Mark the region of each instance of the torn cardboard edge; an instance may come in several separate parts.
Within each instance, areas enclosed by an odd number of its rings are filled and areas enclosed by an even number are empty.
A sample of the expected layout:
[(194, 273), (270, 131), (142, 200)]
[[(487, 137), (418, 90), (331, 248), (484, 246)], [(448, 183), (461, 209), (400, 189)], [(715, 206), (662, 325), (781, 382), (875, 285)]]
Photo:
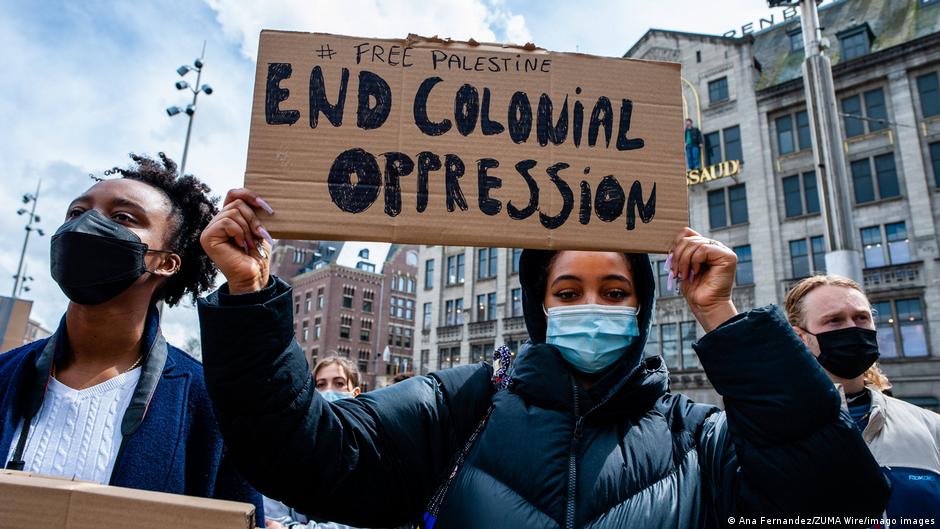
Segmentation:
[[(375, 39), (328, 34), (262, 30), (259, 54), (245, 184), (266, 198), (278, 212), (272, 217), (261, 215), (268, 230), (279, 238), (382, 241), (400, 243), (664, 252), (677, 232), (689, 223), (681, 129), (681, 97), (678, 64), (548, 51), (533, 45), (497, 44), (410, 35), (404, 39)], [(418, 80), (439, 75), (445, 99), (459, 85), (494, 91), (492, 99), (502, 111), (508, 93), (529, 91), (529, 112), (535, 115), (539, 93), (555, 98), (556, 114), (547, 117), (552, 127), (568, 107), (568, 97), (586, 91), (585, 114), (598, 112), (588, 106), (592, 98), (635, 98), (630, 107), (639, 135), (647, 139), (647, 153), (625, 160), (622, 152), (613, 151), (610, 135), (617, 117), (601, 125), (607, 141), (579, 150), (555, 142), (535, 144), (536, 129), (531, 127), (524, 141), (482, 134), (482, 114), (474, 115), (472, 131), (425, 137), (409, 111)], [(431, 175), (432, 204), (415, 210), (415, 170), (402, 174), (395, 210), (382, 216), (381, 155), (402, 154), (411, 164), (420, 150), (439, 154), (441, 164), (451, 155), (460, 158), (464, 205), (453, 209), (449, 190), (442, 193), (443, 170)], [(511, 168), (522, 158), (538, 161), (533, 177), (541, 190), (540, 201), (525, 220), (483, 211), (481, 195), (475, 184), (474, 165), (482, 155), (498, 159), (500, 184), (492, 188), (500, 208), (525, 201), (525, 186)], [(339, 150), (355, 146), (374, 159), (376, 178), (364, 185), (360, 171), (346, 171), (345, 191), (372, 188), (366, 207), (350, 209), (336, 204), (335, 186), (326, 176), (339, 161)], [(372, 130), (357, 127), (355, 100), (361, 102), (362, 72), (367, 70), (387, 80), (389, 111)], [(479, 63), (480, 55), (501, 54), (514, 56), (516, 70), (491, 70), (498, 73), (432, 70), (428, 58), (436, 51), (466, 54)], [(413, 68), (394, 68), (351, 53), (356, 43), (415, 50)], [(570, 162), (567, 185), (571, 199), (559, 196), (545, 170), (559, 161)], [(526, 78), (517, 74), (519, 62), (534, 56), (552, 61), (554, 67)], [(426, 99), (427, 114), (456, 121), (456, 100), (446, 101)], [(611, 230), (633, 211), (644, 217), (636, 204), (648, 200), (655, 204), (656, 214)], [(270, 120), (271, 93), (280, 98), (273, 105), (296, 115), (286, 128)], [(320, 108), (312, 111), (314, 93), (324, 94), (323, 104), (339, 106), (339, 125)], [(625, 179), (609, 198), (601, 199), (601, 174)], [(610, 204), (621, 200), (620, 212), (602, 219), (591, 214)], [(293, 71), (272, 82), (270, 67), (284, 63)], [(568, 208), (561, 226), (548, 227), (541, 213), (558, 217)], [(590, 177), (575, 174), (582, 167), (595, 170)], [(635, 201), (632, 185), (643, 184)], [(581, 115), (581, 129), (588, 129), (587, 119)], [(577, 223), (585, 208), (587, 222)], [(314, 74), (321, 76), (315, 91)], [(572, 123), (580, 117), (569, 111)], [(447, 212), (439, 202), (446, 197)], [(586, 200), (583, 185), (589, 186)]]

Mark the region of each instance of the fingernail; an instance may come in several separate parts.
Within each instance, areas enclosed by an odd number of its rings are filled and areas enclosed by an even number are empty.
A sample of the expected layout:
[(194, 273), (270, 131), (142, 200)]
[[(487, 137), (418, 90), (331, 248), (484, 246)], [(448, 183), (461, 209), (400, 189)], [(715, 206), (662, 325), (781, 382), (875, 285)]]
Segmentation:
[(674, 278), (672, 272), (670, 272), (667, 277), (667, 282), (666, 289), (667, 291), (674, 290)]
[(694, 280), (694, 274), (695, 274), (694, 270), (690, 270), (689, 275), (689, 282), (693, 282)]
[(671, 267), (673, 255), (671, 252), (667, 255), (667, 257), (664, 264), (664, 271), (666, 271)]
[(242, 247), (246, 254), (249, 253), (249, 250), (246, 242), (243, 241), (242, 243)]
[(274, 243), (273, 239), (267, 230), (262, 226), (261, 225), (258, 229), (259, 232), (266, 241), (273, 247)]
[(274, 209), (263, 199), (258, 196), (255, 200), (257, 206), (261, 207), (264, 211), (270, 215), (274, 215)]
[(265, 250), (263, 246), (259, 244), (257, 247), (257, 250), (259, 254), (262, 259), (266, 259), (267, 257)]

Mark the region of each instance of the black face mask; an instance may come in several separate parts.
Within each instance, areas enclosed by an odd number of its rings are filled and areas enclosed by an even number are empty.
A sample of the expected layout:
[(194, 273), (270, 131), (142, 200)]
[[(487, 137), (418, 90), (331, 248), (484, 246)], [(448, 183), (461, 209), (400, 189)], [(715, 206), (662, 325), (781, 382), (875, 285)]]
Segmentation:
[(143, 274), (149, 271), (143, 262), (147, 251), (169, 253), (161, 250), (150, 250), (134, 232), (105, 217), (95, 210), (89, 210), (77, 218), (65, 222), (57, 231), (51, 240), (51, 275), (70, 300), (80, 305), (96, 305), (110, 300), (123, 292)]
[(847, 328), (815, 334), (803, 329), (807, 333), (815, 336), (819, 345), (820, 353), (818, 361), (829, 372), (844, 379), (853, 379), (862, 374), (876, 362), (880, 355), (875, 330), (852, 326)]

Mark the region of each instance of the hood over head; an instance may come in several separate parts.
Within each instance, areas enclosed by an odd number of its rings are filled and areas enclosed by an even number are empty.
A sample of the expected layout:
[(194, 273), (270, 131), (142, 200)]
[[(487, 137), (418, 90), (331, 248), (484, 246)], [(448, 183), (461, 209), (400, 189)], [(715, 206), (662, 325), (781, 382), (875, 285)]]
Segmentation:
[[(549, 365), (563, 366), (564, 371), (573, 371), (554, 347), (545, 344), (547, 320), (542, 308), (547, 285), (549, 263), (557, 251), (525, 249), (520, 256), (520, 282), (522, 289), (523, 314), (531, 343), (522, 349), (514, 369), (516, 378), (530, 379), (536, 374), (527, 372), (533, 369), (543, 369)], [(627, 258), (632, 272), (635, 291), (640, 304), (637, 316), (640, 335), (619, 360), (600, 374), (590, 392), (595, 399), (600, 400), (609, 392), (617, 390), (638, 369), (650, 369), (643, 364), (643, 352), (650, 330), (655, 301), (655, 286), (653, 269), (648, 254), (628, 253)], [(545, 363), (546, 359), (533, 363), (533, 356), (543, 357), (548, 350), (553, 351), (558, 360)], [(664, 367), (657, 365), (654, 371), (663, 370), (657, 380), (657, 387), (668, 382), (668, 375)], [(547, 374), (543, 372), (538, 378), (542, 378)]]

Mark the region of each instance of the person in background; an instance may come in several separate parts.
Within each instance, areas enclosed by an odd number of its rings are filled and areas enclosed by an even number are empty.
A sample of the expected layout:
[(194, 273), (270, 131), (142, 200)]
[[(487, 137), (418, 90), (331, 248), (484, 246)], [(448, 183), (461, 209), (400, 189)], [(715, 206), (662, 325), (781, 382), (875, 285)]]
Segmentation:
[[(877, 337), (871, 305), (862, 288), (853, 280), (835, 275), (818, 275), (803, 280), (790, 290), (784, 303), (790, 324), (841, 391), (849, 412), (873, 455), (891, 481), (893, 488), (886, 511), (886, 518), (940, 518), (940, 415), (884, 394), (891, 384), (875, 363), (879, 355)], [(866, 486), (861, 483), (851, 482), (848, 487)]]
[[(230, 191), (226, 201), (244, 214), (239, 231), (214, 222), (202, 233), (203, 246), (229, 282), (199, 303), (205, 371), (226, 440), (252, 484), (308, 514), (362, 527), (403, 524), (420, 520), (425, 529), (496, 528), (718, 527), (761, 516), (878, 516), (888, 499), (888, 483), (841, 403), (838, 392), (775, 306), (738, 313), (731, 299), (737, 258), (732, 250), (687, 228), (676, 234), (667, 262), (669, 272), (706, 334), (693, 346), (710, 380), (724, 399), (726, 411), (669, 392), (669, 373), (662, 358), (643, 355), (654, 312), (656, 282), (649, 256), (641, 253), (522, 250), (519, 275), (529, 343), (519, 349), (505, 390), (494, 387), (492, 366), (483, 362), (446, 369), (347, 399), (328, 402), (316, 392), (303, 351), (294, 340), (291, 286), (268, 274), (268, 260), (238, 252), (238, 241), (263, 228), (251, 205), (260, 197), (246, 189)], [(867, 485), (844, 495), (838, 487), (846, 479)], [(258, 430), (238, 427), (245, 420), (264, 423)]]
[(405, 372), (395, 375), (392, 380), (392, 384), (400, 383), (415, 376), (415, 374), (412, 370), (408, 372)]
[(701, 167), (701, 154), (702, 136), (699, 128), (694, 127), (692, 119), (686, 119), (684, 135), (686, 152), (687, 170), (698, 169)]
[(255, 503), (259, 521), (264, 519), (261, 498), (238, 474), (225, 452), (199, 361), (166, 342), (161, 333), (158, 303), (174, 306), (187, 296), (196, 296), (212, 286), (217, 270), (198, 243), (201, 231), (219, 210), (207, 186), (192, 176), (177, 176), (176, 164), (161, 153), (159, 160), (132, 154), (133, 167), (105, 172), (119, 177), (99, 181), (68, 205), (63, 223), (51, 239), (51, 275), (70, 301), (55, 334), (0, 355), (0, 450), (6, 468), (139, 489)]
[(343, 398), (353, 398), (361, 394), (359, 368), (347, 358), (334, 355), (319, 361), (313, 371), (316, 390), (330, 402)]

